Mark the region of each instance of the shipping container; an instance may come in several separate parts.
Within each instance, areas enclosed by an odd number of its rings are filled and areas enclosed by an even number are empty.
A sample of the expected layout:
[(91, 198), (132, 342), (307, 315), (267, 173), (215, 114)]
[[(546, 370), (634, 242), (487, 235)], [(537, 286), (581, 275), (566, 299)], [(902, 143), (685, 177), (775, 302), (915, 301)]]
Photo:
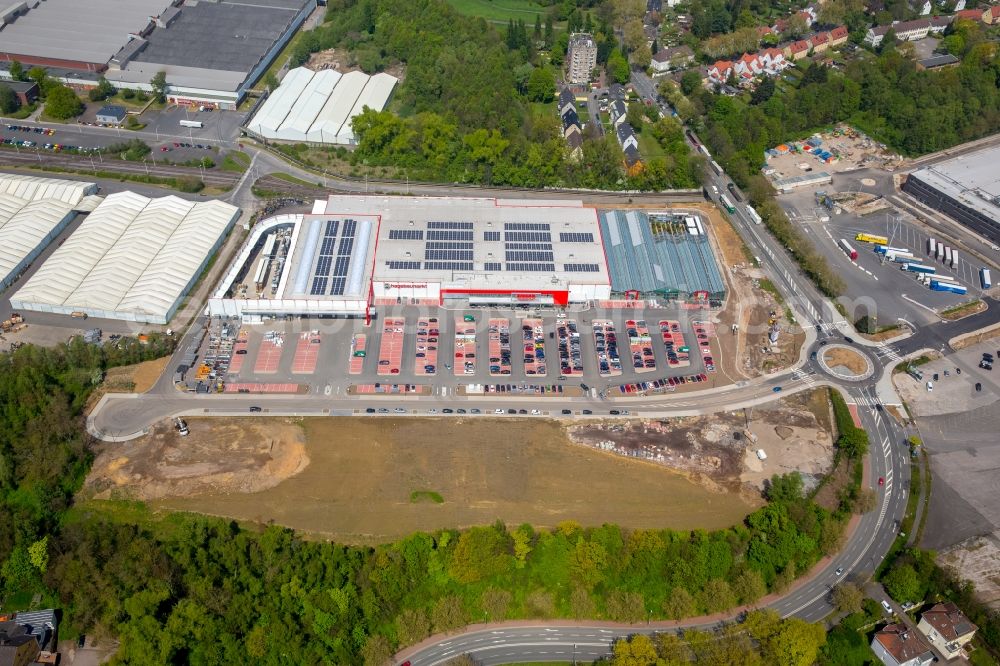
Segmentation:
[(903, 264), (912, 262), (913, 260), (912, 254), (908, 255), (891, 254), (886, 256), (893, 262)]
[(943, 243), (937, 243), (936, 252), (935, 256), (937, 260), (943, 259), (944, 255), (944, 247)]
[(850, 245), (846, 239), (840, 239), (839, 244), (852, 261), (856, 261), (858, 257), (857, 251)]
[(898, 254), (902, 253), (906, 253), (913, 254), (906, 248), (893, 247), (877, 244), (875, 247), (875, 252), (880, 254), (893, 253)]
[(981, 285), (983, 289), (989, 289), (991, 286), (991, 278), (990, 269), (983, 267), (980, 271), (980, 277)]
[(937, 241), (933, 238), (928, 239), (928, 256), (935, 256), (937, 247)]
[(953, 270), (957, 269), (958, 265), (958, 253), (957, 249), (953, 249), (950, 264)]
[(939, 274), (927, 275), (927, 281), (928, 283), (933, 280), (949, 283), (957, 284), (960, 282), (955, 278), (947, 275)]
[(951, 264), (952, 253), (952, 249), (947, 245), (944, 249), (944, 264)]
[(855, 237), (856, 241), (880, 244), (885, 245), (888, 243), (888, 238), (884, 236), (881, 236), (864, 233), (858, 233)]

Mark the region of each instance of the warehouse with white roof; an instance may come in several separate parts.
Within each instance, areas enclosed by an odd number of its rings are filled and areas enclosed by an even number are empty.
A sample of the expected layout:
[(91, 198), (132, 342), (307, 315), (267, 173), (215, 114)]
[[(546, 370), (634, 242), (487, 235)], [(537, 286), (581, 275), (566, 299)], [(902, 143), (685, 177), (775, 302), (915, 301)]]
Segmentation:
[(97, 192), (97, 186), (93, 183), (27, 176), (0, 174), (0, 289), (5, 289), (71, 221), (79, 210), (86, 208), (85, 198)]
[(289, 71), (280, 85), (262, 105), (245, 129), (263, 139), (302, 142), (353, 145), (356, 141), (350, 122), (367, 107), (379, 111), (383, 110), (388, 102), (398, 80), (385, 72), (370, 76), (358, 71), (341, 74), (333, 70), (314, 71), (301, 67)]
[(109, 195), (11, 298), (12, 308), (24, 310), (68, 314), (80, 312), (96, 317), (157, 324), (168, 322), (239, 215), (239, 208), (219, 201), (192, 202), (173, 196), (153, 199), (130, 192)]

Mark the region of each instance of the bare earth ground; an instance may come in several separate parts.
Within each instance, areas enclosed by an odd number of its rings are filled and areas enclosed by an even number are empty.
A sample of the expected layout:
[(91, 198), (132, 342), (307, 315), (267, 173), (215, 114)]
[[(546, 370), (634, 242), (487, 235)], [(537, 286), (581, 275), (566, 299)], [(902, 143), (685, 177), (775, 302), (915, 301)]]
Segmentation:
[[(230, 441), (266, 440), (277, 426), (292, 440), (299, 427), (283, 420), (226, 421), (189, 419), (191, 435), (182, 439), (171, 435), (174, 445), (139, 443), (102, 453), (86, 485), (111, 497), (113, 487), (122, 497), (162, 497), (153, 508), (184, 510), (262, 522), (271, 521), (306, 532), (353, 543), (385, 541), (417, 531), (491, 523), (499, 518), (510, 524), (525, 522), (547, 527), (569, 519), (591, 526), (611, 521), (628, 527), (718, 528), (735, 524), (760, 504), (738, 494), (709, 489), (663, 467), (570, 445), (562, 425), (548, 420), (438, 419), (303, 419), (305, 454), (311, 463), (292, 477), (291, 472), (271, 479), (270, 488), (254, 493), (245, 480), (268, 476), (266, 447), (234, 448)], [(414, 490), (440, 493), (444, 503), (410, 502)], [(197, 470), (204, 469), (212, 482), (198, 483)], [(175, 445), (193, 449), (182, 455)], [(282, 472), (289, 472), (295, 465), (281, 465)], [(282, 459), (302, 461), (288, 454)]]
[[(596, 424), (584, 424), (570, 427), (570, 437), (575, 442), (620, 455), (646, 459), (686, 473), (706, 487), (721, 488), (744, 494), (751, 501), (758, 501), (765, 480), (776, 474), (800, 471), (810, 488), (829, 468), (833, 458), (826, 390), (818, 390), (811, 393), (786, 398), (773, 408), (757, 408), (750, 414), (749, 431), (758, 439), (754, 443), (746, 435), (746, 416), (742, 411), (695, 417), (685, 417), (652, 421), (611, 422)], [(763, 449), (767, 457), (762, 462), (755, 453)]]
[(214, 492), (253, 492), (270, 488), (304, 469), (309, 463), (303, 434), (298, 424), (291, 420), (270, 420), (222, 419), (204, 420), (190, 419), (190, 435), (181, 438), (169, 422), (159, 423), (149, 436), (125, 443), (105, 444), (96, 459), (85, 486), (95, 499), (126, 499), (151, 500), (169, 496)]
[(973, 582), (976, 596), (981, 602), (994, 609), (1000, 608), (1000, 536), (996, 532), (981, 536), (977, 536), (939, 552), (937, 562), (962, 579)]
[(152, 387), (163, 372), (170, 360), (169, 356), (128, 366), (122, 366), (108, 370), (102, 383), (90, 396), (85, 411), (88, 413), (106, 393), (144, 393)]
[[(784, 319), (784, 310), (770, 294), (754, 285), (754, 280), (764, 274), (749, 263), (743, 248), (743, 241), (715, 206), (690, 204), (685, 207), (696, 208), (709, 217), (721, 269), (727, 277), (732, 292), (725, 308), (717, 317), (717, 332), (721, 348), (721, 372), (730, 377), (754, 377), (788, 367), (798, 359), (800, 349), (806, 337), (799, 326)], [(775, 311), (780, 319), (781, 334), (776, 345), (771, 346), (767, 338), (769, 314)], [(739, 323), (739, 335), (731, 336), (730, 331), (734, 323)]]
[(829, 367), (835, 369), (842, 366), (854, 375), (862, 375), (867, 369), (867, 363), (863, 357), (855, 351), (844, 348), (838, 348), (827, 349), (824, 353), (824, 359)]

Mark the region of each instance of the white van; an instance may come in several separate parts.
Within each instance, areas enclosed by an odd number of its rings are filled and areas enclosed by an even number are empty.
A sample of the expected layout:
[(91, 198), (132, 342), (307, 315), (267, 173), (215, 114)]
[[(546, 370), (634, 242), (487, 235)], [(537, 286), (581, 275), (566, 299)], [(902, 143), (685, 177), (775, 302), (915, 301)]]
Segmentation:
[(926, 385), (926, 389), (929, 393), (933, 391), (933, 382), (927, 380)]

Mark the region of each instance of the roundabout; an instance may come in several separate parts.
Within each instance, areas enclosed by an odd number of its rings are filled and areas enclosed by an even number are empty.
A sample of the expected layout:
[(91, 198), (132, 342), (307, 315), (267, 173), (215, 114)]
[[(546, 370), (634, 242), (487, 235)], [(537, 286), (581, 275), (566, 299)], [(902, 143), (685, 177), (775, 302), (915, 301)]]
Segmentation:
[(875, 363), (867, 354), (854, 347), (836, 343), (822, 347), (817, 354), (817, 362), (821, 369), (831, 376), (842, 381), (855, 382), (860, 382), (870, 379), (875, 371)]

